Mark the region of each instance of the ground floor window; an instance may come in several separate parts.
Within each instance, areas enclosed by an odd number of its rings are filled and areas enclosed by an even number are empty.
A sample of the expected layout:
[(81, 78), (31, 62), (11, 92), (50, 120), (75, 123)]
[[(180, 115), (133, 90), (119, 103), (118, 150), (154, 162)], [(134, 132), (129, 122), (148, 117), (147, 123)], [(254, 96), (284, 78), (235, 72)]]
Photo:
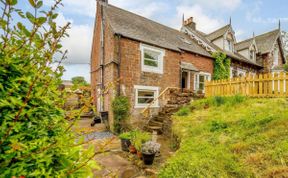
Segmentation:
[(199, 91), (200, 91), (204, 92), (205, 90), (205, 80), (206, 80), (210, 81), (211, 79), (211, 74), (209, 73), (200, 72), (200, 73), (194, 75), (194, 90)]
[[(158, 97), (159, 93), (159, 87), (144, 86), (140, 86), (138, 85), (134, 87), (135, 89), (135, 108), (143, 108), (150, 104), (152, 102)], [(158, 101), (155, 101), (152, 107), (157, 107), (159, 106)]]
[(231, 67), (230, 70), (230, 78), (243, 77), (246, 75), (246, 71), (242, 69), (238, 68), (235, 68)]

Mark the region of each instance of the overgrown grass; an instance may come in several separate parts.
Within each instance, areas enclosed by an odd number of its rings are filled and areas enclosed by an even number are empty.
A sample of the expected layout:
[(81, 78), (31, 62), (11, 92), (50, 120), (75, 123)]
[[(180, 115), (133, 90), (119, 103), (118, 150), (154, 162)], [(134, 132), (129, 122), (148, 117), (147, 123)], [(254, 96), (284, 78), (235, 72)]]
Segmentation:
[(180, 177), (182, 178), (189, 177), (283, 177), (288, 176), (288, 101), (285, 99), (250, 99), (240, 96), (232, 97), (216, 97), (196, 101), (189, 106), (189, 116), (175, 116), (173, 122), (174, 123), (173, 130), (176, 135), (180, 137), (181, 141), (180, 148), (172, 158), (170, 158), (164, 167), (160, 170), (159, 177)]

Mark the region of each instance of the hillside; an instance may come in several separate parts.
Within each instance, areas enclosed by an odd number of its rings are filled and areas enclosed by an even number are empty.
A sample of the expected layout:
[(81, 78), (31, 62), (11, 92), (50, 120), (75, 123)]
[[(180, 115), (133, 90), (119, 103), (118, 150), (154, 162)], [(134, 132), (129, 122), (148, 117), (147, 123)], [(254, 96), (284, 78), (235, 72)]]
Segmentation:
[(181, 109), (174, 118), (174, 133), (180, 138), (181, 142), (179, 150), (168, 161), (159, 173), (159, 177), (167, 178), (172, 177), (269, 177), (288, 177), (288, 100), (284, 99), (249, 99), (239, 96), (233, 97), (218, 97), (196, 101), (188, 107)]

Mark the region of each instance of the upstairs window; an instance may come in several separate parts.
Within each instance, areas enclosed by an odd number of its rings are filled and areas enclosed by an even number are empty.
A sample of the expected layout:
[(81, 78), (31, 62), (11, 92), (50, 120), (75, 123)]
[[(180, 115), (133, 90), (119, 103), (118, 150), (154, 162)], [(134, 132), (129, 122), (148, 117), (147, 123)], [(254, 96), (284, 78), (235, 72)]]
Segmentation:
[(145, 45), (141, 45), (141, 55), (142, 71), (147, 72), (159, 73), (162, 74), (163, 72), (163, 63), (164, 51), (160, 49), (153, 47)]
[(250, 51), (250, 60), (251, 60), (255, 61), (256, 59), (256, 50), (254, 45)]
[(227, 40), (227, 44), (228, 50), (229, 51), (233, 52), (234, 50), (234, 45), (232, 41), (231, 40)]

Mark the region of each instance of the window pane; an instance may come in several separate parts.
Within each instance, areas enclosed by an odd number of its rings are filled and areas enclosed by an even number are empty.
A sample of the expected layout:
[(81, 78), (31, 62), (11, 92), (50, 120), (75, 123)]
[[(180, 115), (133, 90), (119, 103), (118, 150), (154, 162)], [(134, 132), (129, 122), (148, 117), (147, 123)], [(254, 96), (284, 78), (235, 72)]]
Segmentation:
[(154, 67), (158, 67), (158, 62), (153, 60), (149, 60), (145, 58), (144, 61), (144, 65), (153, 66)]
[(138, 103), (141, 104), (147, 104), (151, 103), (154, 99), (155, 98), (138, 98)]
[(199, 81), (202, 82), (206, 81), (205, 80), (205, 76), (204, 75), (200, 75), (199, 77)]
[(138, 97), (153, 97), (154, 99), (154, 91), (140, 91), (142, 90), (138, 91)]
[(204, 90), (204, 83), (199, 83), (199, 88), (200, 90)]
[(157, 52), (146, 49), (144, 49), (144, 65), (152, 66), (154, 67), (158, 67), (158, 60), (161, 54), (160, 52)]

